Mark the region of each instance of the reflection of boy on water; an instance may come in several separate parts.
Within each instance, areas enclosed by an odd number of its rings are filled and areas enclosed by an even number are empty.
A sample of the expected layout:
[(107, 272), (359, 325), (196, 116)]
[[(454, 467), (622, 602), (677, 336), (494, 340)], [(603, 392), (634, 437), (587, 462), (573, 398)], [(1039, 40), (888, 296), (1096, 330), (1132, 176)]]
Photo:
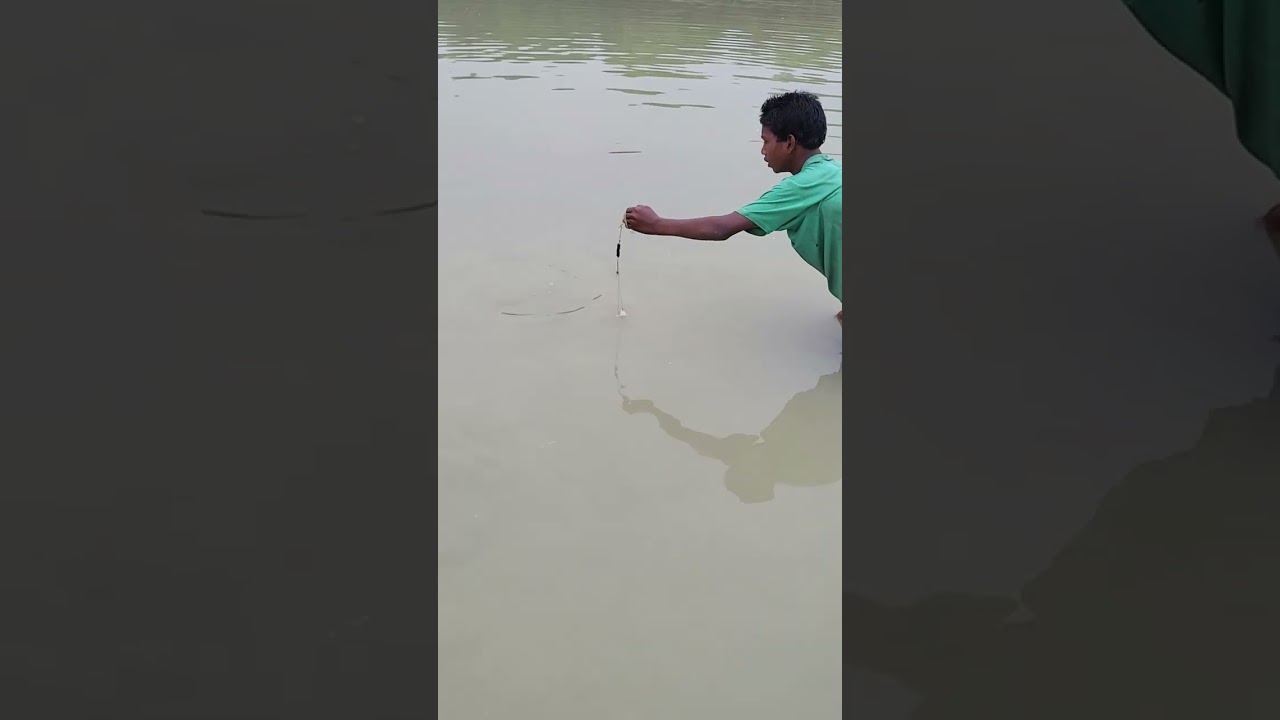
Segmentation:
[(771, 424), (757, 435), (735, 434), (721, 438), (686, 428), (679, 420), (660, 410), (650, 401), (624, 398), (623, 407), (627, 413), (648, 413), (656, 418), (661, 429), (671, 437), (685, 443), (702, 456), (717, 460), (726, 465), (725, 487), (746, 503), (766, 502), (773, 498), (775, 484), (810, 487), (833, 483), (842, 478), (841, 419), (842, 380), (840, 371), (821, 377), (814, 388), (798, 394), (789, 401)]
[(826, 277), (829, 290), (838, 300), (842, 300), (842, 164), (819, 150), (828, 133), (825, 113), (817, 96), (803, 92), (792, 92), (770, 97), (761, 107), (761, 154), (772, 172), (792, 174), (753, 202), (729, 214), (688, 219), (661, 218), (649, 206), (639, 205), (626, 209), (624, 222), (627, 228), (642, 234), (673, 236), (709, 241), (723, 241), (741, 232), (762, 236), (785, 229), (797, 254)]

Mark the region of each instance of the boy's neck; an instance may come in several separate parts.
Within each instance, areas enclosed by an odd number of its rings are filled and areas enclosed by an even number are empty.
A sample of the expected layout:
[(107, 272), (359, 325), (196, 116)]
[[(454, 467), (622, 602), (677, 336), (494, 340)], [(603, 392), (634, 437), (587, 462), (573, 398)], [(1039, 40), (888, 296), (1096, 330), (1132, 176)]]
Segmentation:
[(823, 154), (821, 148), (811, 149), (798, 148), (793, 166), (790, 170), (791, 174), (798, 174), (803, 168), (806, 163), (813, 157)]

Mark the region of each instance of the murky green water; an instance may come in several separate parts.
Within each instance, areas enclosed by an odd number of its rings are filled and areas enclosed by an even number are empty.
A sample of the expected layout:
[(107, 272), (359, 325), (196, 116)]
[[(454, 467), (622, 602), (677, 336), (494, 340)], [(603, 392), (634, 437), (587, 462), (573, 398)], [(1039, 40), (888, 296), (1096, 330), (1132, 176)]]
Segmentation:
[(822, 278), (797, 258), (783, 235), (713, 244), (625, 235), (620, 282), (628, 318), (617, 319), (614, 248), (624, 207), (642, 202), (675, 217), (729, 212), (777, 182), (758, 157), (758, 106), (771, 92), (804, 88), (822, 95), (831, 127), (826, 151), (841, 154), (841, 22), (836, 2), (450, 2), (439, 10), (440, 150), (440, 710), (445, 718), (836, 718), (840, 712), (841, 332)]
[[(975, 7), (928, 1), (850, 6), (859, 161), (846, 166), (850, 191), (847, 338), (830, 319), (833, 303), (782, 240), (739, 239), (722, 246), (626, 236), (621, 279), (630, 317), (614, 319), (612, 251), (620, 209), (639, 202), (677, 216), (729, 210), (773, 182), (754, 154), (755, 108), (769, 91), (806, 86), (843, 111), (837, 9), (813, 4), (671, 3), (648, 5), (455, 5), (441, 8), (441, 421), (440, 554), (441, 711), (447, 717), (688, 718), (837, 716), (874, 719), (1274, 717), (1267, 650), (1280, 621), (1263, 599), (1277, 593), (1274, 470), (1277, 262), (1251, 220), (1276, 201), (1276, 181), (1238, 148), (1224, 99), (1165, 53), (1111, 0), (1047, 7), (1003, 0)], [(834, 112), (831, 151), (842, 154), (843, 112)]]

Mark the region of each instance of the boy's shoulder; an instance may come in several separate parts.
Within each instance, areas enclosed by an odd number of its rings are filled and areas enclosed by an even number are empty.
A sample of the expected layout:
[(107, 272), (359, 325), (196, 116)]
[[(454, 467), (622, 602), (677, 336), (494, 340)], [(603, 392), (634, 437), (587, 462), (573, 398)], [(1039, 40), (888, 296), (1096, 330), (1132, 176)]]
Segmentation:
[(824, 153), (813, 158), (810, 165), (805, 166), (807, 170), (810, 166), (814, 169), (829, 172), (833, 171), (838, 172), (842, 170), (842, 162), (834, 156), (830, 155)]
[(818, 191), (840, 185), (842, 181), (842, 165), (839, 161), (828, 155), (816, 155), (808, 161), (799, 173), (787, 177), (778, 183), (778, 187), (787, 186), (791, 189), (800, 190)]

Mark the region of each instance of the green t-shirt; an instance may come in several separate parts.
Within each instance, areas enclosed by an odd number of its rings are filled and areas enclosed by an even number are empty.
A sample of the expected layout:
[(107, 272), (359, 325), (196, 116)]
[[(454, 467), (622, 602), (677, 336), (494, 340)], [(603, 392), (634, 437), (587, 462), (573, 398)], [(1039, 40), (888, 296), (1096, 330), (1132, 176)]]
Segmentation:
[(785, 179), (755, 201), (736, 211), (757, 226), (750, 234), (761, 236), (782, 230), (786, 231), (796, 252), (808, 263), (827, 278), (829, 291), (838, 299), (842, 299), (842, 164), (828, 155), (816, 155), (806, 162), (799, 173)]

